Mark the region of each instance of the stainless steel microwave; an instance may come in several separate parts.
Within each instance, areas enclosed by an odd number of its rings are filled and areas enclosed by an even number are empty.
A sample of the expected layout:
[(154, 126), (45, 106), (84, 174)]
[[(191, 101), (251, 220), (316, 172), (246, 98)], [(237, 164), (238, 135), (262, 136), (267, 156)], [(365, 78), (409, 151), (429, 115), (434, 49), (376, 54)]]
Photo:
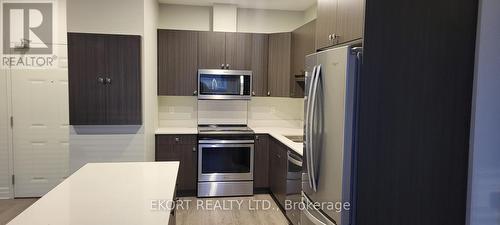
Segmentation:
[(211, 69), (200, 69), (198, 72), (198, 99), (218, 100), (216, 99), (225, 100), (229, 100), (233, 99), (242, 100), (251, 100), (252, 80), (252, 71), (242, 70), (233, 70)]

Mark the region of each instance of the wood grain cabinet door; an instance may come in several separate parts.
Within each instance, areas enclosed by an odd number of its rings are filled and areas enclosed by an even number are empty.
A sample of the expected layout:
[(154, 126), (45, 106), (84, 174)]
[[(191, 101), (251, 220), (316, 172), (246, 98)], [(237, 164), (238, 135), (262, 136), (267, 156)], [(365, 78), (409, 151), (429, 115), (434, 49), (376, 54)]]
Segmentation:
[[(334, 41), (332, 40), (331, 35), (335, 33), (336, 29), (336, 19), (338, 11), (337, 8), (337, 0), (318, 0), (317, 10), (316, 33), (316, 49), (326, 48), (333, 45)], [(347, 0), (345, 1), (351, 1)]]
[(111, 35), (106, 37), (108, 38), (108, 70), (105, 77), (105, 84), (107, 92), (106, 97), (106, 124), (115, 125), (138, 125), (142, 124), (141, 89), (141, 69), (140, 65), (141, 59), (141, 43), (140, 36), (122, 35)]
[(353, 41), (359, 39), (363, 38), (364, 14), (364, 4), (365, 0), (338, 0), (336, 23), (336, 27), (335, 32), (338, 36), (335, 41), (335, 42), (339, 44)]
[(179, 195), (183, 195), (187, 193), (194, 193), (197, 187), (197, 141), (196, 135), (156, 135), (155, 161), (178, 161), (180, 162), (178, 178), (177, 179), (177, 190)]
[(252, 57), (251, 61), (252, 65), (251, 64), (252, 76), (252, 88), (253, 90), (252, 95), (257, 96), (267, 96), (268, 89), (267, 85), (268, 77), (268, 65), (269, 43), (269, 34), (252, 34)]
[(158, 95), (190, 96), (194, 94), (197, 89), (198, 50), (198, 31), (166, 30), (158, 30)]
[(180, 161), (181, 162), (179, 171), (178, 184), (178, 189), (181, 191), (193, 191), (197, 189), (197, 146), (194, 144), (189, 145), (183, 144), (185, 145), (177, 145), (175, 148), (179, 155)]
[(286, 151), (282, 145), (278, 141), (271, 137), (269, 144), (269, 169), (270, 173), (269, 182), (270, 188), (272, 193), (275, 197), (280, 205), (284, 207), (286, 196), (286, 180), (287, 166), (286, 168), (287, 158)]
[(277, 33), (269, 35), (269, 48), (268, 71), (268, 96), (279, 97), (290, 97), (290, 81), (291, 75), (290, 71), (291, 51), (291, 33)]
[(269, 137), (265, 134), (257, 134), (255, 138), (254, 164), (254, 184), (255, 188), (269, 188), (269, 183), (268, 179), (269, 175)]
[(226, 55), (225, 46), (226, 46), (225, 39), (225, 32), (199, 32), (198, 37), (198, 69), (222, 69), (223, 65), (225, 66), (226, 62), (225, 53)]
[(106, 49), (107, 41), (106, 37), (88, 34), (72, 33), (68, 33), (68, 74), (69, 96), (69, 120), (71, 125), (106, 124), (106, 106), (105, 87), (103, 81), (107, 69), (106, 67), (108, 58)]
[(292, 45), (291, 76), (291, 97), (304, 97), (304, 82), (298, 82), (295, 76), (305, 76), (305, 57), (310, 54), (314, 53), (316, 49), (315, 46), (315, 35), (316, 21), (314, 20), (300, 27), (292, 32)]
[(229, 32), (225, 34), (225, 61), (228, 69), (235, 70), (251, 70), (252, 64), (252, 33), (237, 33)]

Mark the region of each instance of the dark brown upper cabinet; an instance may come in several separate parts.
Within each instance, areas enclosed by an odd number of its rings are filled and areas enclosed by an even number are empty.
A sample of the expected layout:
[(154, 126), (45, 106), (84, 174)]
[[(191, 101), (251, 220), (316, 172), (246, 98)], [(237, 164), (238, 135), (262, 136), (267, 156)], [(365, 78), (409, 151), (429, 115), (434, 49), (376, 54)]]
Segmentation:
[(198, 31), (166, 30), (158, 30), (158, 95), (167, 95), (188, 96), (196, 94), (197, 90), (198, 49)]
[(317, 21), (317, 27), (321, 29), (316, 29), (316, 49), (321, 49), (336, 45), (353, 41), (363, 38), (364, 12), (364, 0), (318, 0)]
[(252, 84), (253, 88), (252, 95), (257, 96), (267, 96), (268, 89), (267, 88), (268, 72), (269, 36), (268, 34), (253, 34), (252, 41), (253, 41), (252, 46), (252, 64), (251, 68), (252, 72)]
[(241, 70), (252, 70), (252, 47), (253, 43), (252, 34), (248, 33), (226, 33), (225, 38), (226, 36), (225, 43), (225, 51), (226, 65), (228, 69)]
[(222, 69), (245, 70), (250, 70), (252, 66), (252, 34), (246, 33), (234, 33), (212, 32), (200, 32), (198, 40), (198, 55), (199, 69)]
[(85, 33), (68, 33), (68, 70), (69, 92), (69, 116), (71, 125), (142, 125), (141, 88), (141, 36), (131, 35), (93, 34)]
[(316, 21), (314, 20), (300, 27), (292, 32), (292, 50), (291, 71), (292, 75), (291, 82), (291, 97), (304, 97), (304, 86), (305, 64), (305, 58), (306, 56), (315, 52), (315, 37)]
[(199, 32), (198, 37), (198, 68), (203, 69), (221, 69), (225, 68), (226, 63), (225, 52), (226, 54), (225, 47), (225, 33), (221, 32)]
[(267, 95), (274, 97), (290, 97), (291, 91), (290, 93), (291, 72), (290, 74), (291, 48), (291, 32), (285, 33), (275, 33), (269, 35), (269, 43), (268, 76), (268, 91)]

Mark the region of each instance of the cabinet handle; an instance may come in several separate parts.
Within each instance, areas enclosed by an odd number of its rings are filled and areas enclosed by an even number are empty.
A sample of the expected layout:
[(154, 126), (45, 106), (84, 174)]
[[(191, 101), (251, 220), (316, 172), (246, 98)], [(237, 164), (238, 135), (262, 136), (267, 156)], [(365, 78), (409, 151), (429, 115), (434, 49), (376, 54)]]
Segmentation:
[(259, 140), (259, 136), (257, 134), (255, 137), (255, 140)]
[(230, 68), (230, 64), (226, 64), (226, 69), (229, 69)]
[(175, 142), (177, 142), (177, 144), (180, 140), (180, 138), (179, 137), (175, 137)]
[(196, 152), (197, 151), (196, 147), (193, 147), (192, 150), (194, 152)]
[(252, 96), (255, 96), (256, 95), (254, 90), (253, 92), (252, 90)]
[(101, 84), (106, 84), (104, 82), (104, 78), (100, 77), (97, 77), (97, 82)]
[(271, 94), (271, 92), (269, 90), (267, 93), (267, 96), (270, 96)]
[(111, 84), (112, 80), (111, 78), (107, 77), (105, 79), (105, 83), (103, 84)]
[(193, 96), (196, 96), (198, 94), (197, 90), (194, 90), (193, 92)]
[(224, 69), (225, 65), (223, 64), (221, 64), (221, 69)]
[(332, 34), (328, 35), (328, 38), (330, 41), (333, 40), (333, 36), (331, 35)]

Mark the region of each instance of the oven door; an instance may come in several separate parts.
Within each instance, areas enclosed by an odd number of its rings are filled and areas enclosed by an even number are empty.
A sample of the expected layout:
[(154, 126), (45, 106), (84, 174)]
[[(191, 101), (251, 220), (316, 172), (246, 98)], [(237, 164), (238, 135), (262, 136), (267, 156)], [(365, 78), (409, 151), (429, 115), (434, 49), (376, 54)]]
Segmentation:
[(198, 99), (249, 99), (251, 98), (252, 75), (252, 71), (228, 70), (208, 70), (204, 69), (198, 71)]
[(240, 141), (243, 143), (238, 143), (239, 141), (230, 140), (232, 141), (213, 141), (213, 143), (200, 143), (198, 150), (198, 182), (217, 181), (249, 181), (253, 180), (254, 150), (254, 144), (247, 141)]

